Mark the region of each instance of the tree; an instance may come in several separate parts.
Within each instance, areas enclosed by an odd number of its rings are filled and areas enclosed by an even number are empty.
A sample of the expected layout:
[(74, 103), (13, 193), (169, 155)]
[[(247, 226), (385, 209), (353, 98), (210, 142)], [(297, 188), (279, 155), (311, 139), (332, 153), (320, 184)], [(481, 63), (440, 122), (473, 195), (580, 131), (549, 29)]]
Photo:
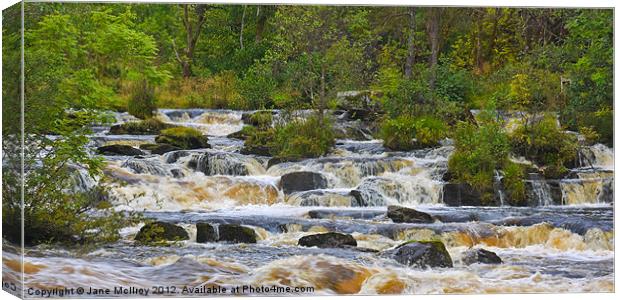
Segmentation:
[(192, 66), (194, 58), (196, 46), (201, 35), (201, 31), (204, 25), (207, 20), (205, 14), (208, 9), (212, 8), (212, 6), (203, 4), (181, 4), (180, 7), (182, 10), (181, 20), (185, 31), (185, 45), (180, 54), (174, 39), (172, 40), (175, 56), (182, 69), (182, 74), (184, 78), (188, 78), (192, 76)]

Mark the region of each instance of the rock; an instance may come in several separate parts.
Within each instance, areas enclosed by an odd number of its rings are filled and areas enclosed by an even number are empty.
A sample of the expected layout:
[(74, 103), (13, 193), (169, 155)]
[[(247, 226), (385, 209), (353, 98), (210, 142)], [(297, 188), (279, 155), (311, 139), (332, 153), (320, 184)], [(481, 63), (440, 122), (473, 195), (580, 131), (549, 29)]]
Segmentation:
[(432, 216), (426, 213), (418, 211), (414, 209), (403, 207), (398, 206), (390, 205), (387, 210), (387, 217), (391, 219), (396, 223), (431, 223), (435, 221)]
[(172, 145), (166, 144), (144, 144), (140, 146), (140, 149), (147, 150), (151, 151), (152, 154), (156, 154), (160, 155), (164, 154), (168, 152), (182, 150), (181, 148)]
[(217, 241), (217, 235), (213, 226), (207, 223), (197, 223), (196, 226), (197, 229), (196, 242), (199, 243), (213, 242)]
[(255, 232), (252, 228), (235, 224), (221, 224), (218, 226), (219, 236), (218, 241), (226, 241), (236, 243), (256, 243), (257, 239), (257, 236)]
[(461, 260), (465, 265), (470, 265), (475, 263), (492, 264), (501, 264), (502, 262), (501, 258), (494, 252), (480, 248), (478, 249), (469, 249), (465, 251), (462, 255)]
[(305, 171), (299, 172), (294, 172), (283, 175), (280, 180), (280, 186), (284, 193), (289, 194), (293, 192), (320, 189), (327, 188), (328, 181), (323, 175), (318, 173)]
[(468, 184), (454, 183), (448, 183), (443, 186), (443, 200), (446, 205), (451, 206), (497, 206), (497, 201), (492, 201), (492, 203), (483, 203), (482, 200), (481, 194)]
[(253, 155), (270, 156), (270, 148), (264, 145), (245, 145), (240, 151), (241, 154), (248, 155)]
[(165, 222), (156, 221), (143, 226), (135, 237), (135, 241), (142, 243), (147, 243), (165, 241), (173, 241), (188, 240), (189, 236), (187, 232), (181, 227), (177, 225)]
[(290, 162), (298, 162), (304, 160), (301, 158), (296, 158), (278, 157), (274, 157), (270, 159), (269, 159), (267, 164), (267, 168), (268, 170), (271, 166), (283, 163)]
[(168, 144), (185, 150), (190, 149), (212, 148), (208, 142), (208, 138), (199, 131), (195, 129), (186, 127), (176, 127), (161, 131), (160, 135), (158, 135), (155, 139), (156, 142), (162, 144)]
[(398, 262), (404, 265), (423, 268), (430, 267), (453, 267), (452, 259), (451, 258), (443, 243), (439, 241), (414, 241), (412, 242), (407, 242), (388, 252), (391, 257)]
[(154, 118), (135, 122), (129, 122), (121, 124), (111, 126), (109, 133), (110, 134), (125, 135), (123, 134), (142, 135), (154, 135), (159, 134), (162, 130), (170, 128), (175, 127), (175, 125), (164, 123)]
[(138, 149), (128, 145), (108, 145), (106, 146), (98, 147), (97, 150), (98, 153), (104, 155), (120, 155), (131, 156), (140, 155), (144, 155), (146, 154), (142, 151)]
[(329, 248), (335, 248), (356, 247), (357, 243), (353, 236), (349, 234), (344, 234), (333, 232), (324, 233), (305, 236), (299, 239), (298, 244), (300, 246), (308, 247)]

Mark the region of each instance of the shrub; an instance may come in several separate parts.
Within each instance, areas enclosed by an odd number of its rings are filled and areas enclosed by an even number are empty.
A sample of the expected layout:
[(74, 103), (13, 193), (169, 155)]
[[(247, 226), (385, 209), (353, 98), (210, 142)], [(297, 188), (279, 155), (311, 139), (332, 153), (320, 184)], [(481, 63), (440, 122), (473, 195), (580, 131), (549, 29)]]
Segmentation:
[(145, 120), (134, 122), (129, 122), (118, 125), (113, 126), (109, 129), (111, 134), (133, 134), (144, 135), (159, 134), (162, 130), (170, 128), (175, 127), (174, 125), (168, 124), (154, 118), (150, 118)]
[(204, 135), (200, 131), (193, 128), (185, 127), (176, 127), (167, 129), (161, 131), (160, 135), (156, 137), (155, 141), (158, 143), (168, 144), (179, 147), (183, 149), (190, 149), (209, 148), (208, 138)]
[(127, 109), (130, 114), (136, 117), (141, 119), (145, 119), (153, 117), (153, 113), (157, 108), (155, 104), (155, 95), (154, 88), (145, 80), (139, 80), (134, 86), (132, 90), (132, 95), (127, 105)]
[(415, 121), (411, 116), (402, 115), (394, 119), (388, 119), (383, 122), (380, 132), (380, 136), (383, 140), (384, 146), (393, 150), (409, 150), (414, 148), (414, 142), (416, 127)]
[(253, 113), (249, 118), (250, 124), (259, 128), (264, 129), (271, 127), (273, 118), (271, 111), (258, 111), (260, 112)]
[(545, 178), (558, 178), (565, 174), (568, 170), (565, 165), (576, 158), (578, 147), (577, 140), (575, 136), (561, 130), (554, 115), (548, 114), (531, 124), (526, 124), (519, 127), (513, 131), (510, 137), (512, 147), (517, 154), (525, 157), (543, 166)]
[(600, 138), (600, 136), (593, 127), (587, 127), (583, 126), (579, 128), (579, 133), (584, 137), (586, 144), (591, 145), (596, 143)]
[(443, 121), (431, 116), (424, 116), (416, 118), (406, 115), (401, 115), (394, 119), (388, 119), (384, 121), (381, 127), (380, 135), (384, 142), (384, 146), (390, 149), (405, 151), (420, 148), (429, 147), (437, 145), (440, 140), (446, 137), (447, 127)]
[(462, 122), (457, 125), (454, 136), (455, 146), (455, 151), (450, 157), (448, 163), (449, 170), (453, 177), (456, 181), (469, 184), (482, 194), (483, 203), (489, 203), (493, 198), (493, 182), (496, 170), (501, 169), (508, 161), (508, 157), (510, 150), (510, 145), (508, 137), (505, 133), (502, 125), (483, 115), (478, 126), (470, 123)]
[(512, 162), (507, 162), (503, 168), (503, 178), (502, 182), (504, 187), (508, 193), (509, 203), (514, 206), (522, 206), (526, 204), (526, 189), (524, 180), (525, 178), (525, 173), (524, 168), (520, 165), (516, 163)]
[(271, 151), (274, 156), (290, 158), (301, 158), (318, 157), (326, 154), (335, 145), (335, 135), (333, 129), (331, 120), (324, 116), (315, 115), (303, 120), (296, 119), (284, 125), (275, 128), (275, 137), (271, 146)]

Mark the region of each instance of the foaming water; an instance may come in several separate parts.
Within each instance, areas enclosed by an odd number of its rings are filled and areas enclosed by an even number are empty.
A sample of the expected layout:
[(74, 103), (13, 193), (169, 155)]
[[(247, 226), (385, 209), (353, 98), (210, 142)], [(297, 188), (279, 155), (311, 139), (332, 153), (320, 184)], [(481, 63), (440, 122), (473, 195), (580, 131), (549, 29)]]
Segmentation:
[[(167, 123), (197, 128), (209, 136), (210, 149), (184, 150), (155, 155), (106, 157), (105, 180), (88, 176), (86, 170), (76, 167), (75, 179), (77, 191), (88, 191), (99, 183), (110, 187), (109, 200), (117, 211), (142, 211), (145, 218), (178, 224), (188, 232), (189, 240), (173, 243), (164, 247), (137, 245), (133, 238), (144, 223), (121, 229), (122, 239), (87, 253), (54, 247), (28, 248), (25, 260), (26, 286), (40, 288), (87, 286), (106, 288), (129, 285), (144, 288), (162, 285), (197, 287), (234, 287), (242, 285), (314, 288), (308, 295), (367, 294), (404, 294), (574, 292), (606, 292), (614, 290), (614, 271), (613, 190), (613, 150), (596, 144), (582, 154), (579, 168), (572, 170), (570, 177), (554, 181), (534, 177), (528, 180), (533, 207), (448, 207), (443, 205), (443, 187), (448, 158), (454, 149), (449, 140), (442, 141), (442, 147), (404, 152), (388, 152), (379, 140), (373, 140), (359, 124), (345, 120), (349, 129), (359, 129), (354, 137), (338, 140), (334, 150), (323, 157), (271, 164), (268, 157), (239, 154), (244, 141), (224, 137), (243, 128), (242, 111), (189, 109), (177, 110), (167, 109), (158, 111), (158, 118)], [(384, 252), (410, 240), (437, 240), (444, 243), (454, 262), (454, 268), (415, 268), (401, 265)], [(220, 224), (238, 224), (251, 228), (256, 234), (257, 244), (232, 244), (224, 242), (196, 243), (197, 223), (209, 223), (219, 232)], [(301, 237), (324, 232), (339, 232), (353, 235), (359, 248), (310, 248), (297, 246)], [(281, 176), (298, 171), (316, 172), (328, 182), (318, 187), (306, 187), (284, 194)], [(434, 222), (421, 224), (395, 223), (386, 216), (387, 205), (407, 206), (430, 214)], [(155, 136), (109, 135), (100, 129), (92, 138), (92, 147), (116, 142), (135, 146), (153, 142)], [(466, 265), (461, 261), (463, 252), (472, 248), (483, 248), (497, 253), (505, 263), (497, 265), (476, 264)], [(5, 246), (3, 263), (4, 279), (18, 279), (21, 263), (15, 247)], [(127, 114), (116, 114), (119, 122), (136, 120)], [(282, 122), (282, 112), (274, 112), (276, 122)], [(310, 110), (297, 113), (300, 118), (308, 117)]]

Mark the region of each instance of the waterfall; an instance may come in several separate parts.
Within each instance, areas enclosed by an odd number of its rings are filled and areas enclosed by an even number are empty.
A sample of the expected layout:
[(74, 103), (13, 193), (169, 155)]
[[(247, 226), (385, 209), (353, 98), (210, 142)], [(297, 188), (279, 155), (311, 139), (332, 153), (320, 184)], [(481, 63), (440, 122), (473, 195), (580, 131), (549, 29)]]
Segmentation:
[(553, 201), (551, 193), (550, 187), (545, 180), (530, 180), (531, 185), (531, 189), (532, 195), (534, 199), (538, 206), (546, 206), (553, 205)]
[(236, 176), (257, 175), (261, 175), (266, 173), (266, 171), (262, 164), (256, 159), (250, 156), (233, 153), (223, 152), (218, 152), (206, 151), (208, 152), (197, 154), (193, 154), (188, 163), (190, 167), (207, 175), (232, 175)]
[(596, 144), (591, 146), (585, 147), (581, 147), (578, 153), (579, 163), (579, 167), (590, 167), (603, 169), (608, 170), (614, 170), (614, 155), (613, 150), (602, 144)]

